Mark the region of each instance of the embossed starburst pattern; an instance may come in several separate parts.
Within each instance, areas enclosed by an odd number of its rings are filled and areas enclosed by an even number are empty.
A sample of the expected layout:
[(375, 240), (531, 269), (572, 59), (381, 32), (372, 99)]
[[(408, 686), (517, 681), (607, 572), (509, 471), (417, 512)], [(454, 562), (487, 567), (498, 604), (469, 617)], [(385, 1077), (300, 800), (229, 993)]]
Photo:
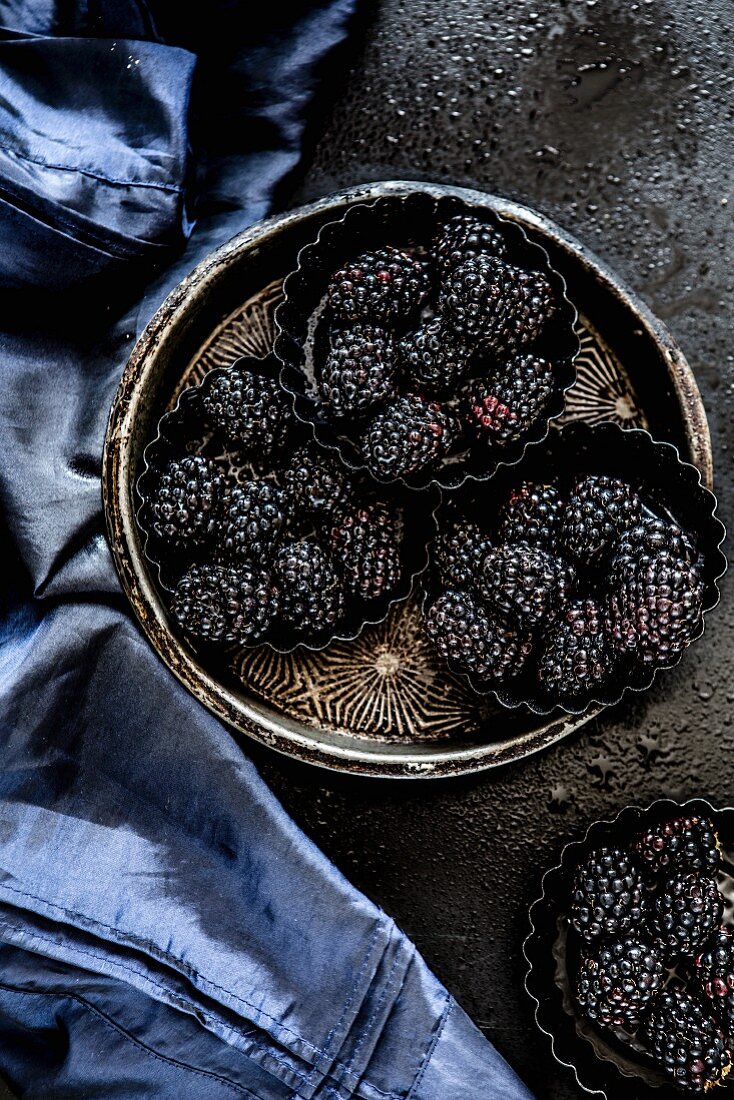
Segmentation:
[(570, 421), (581, 420), (591, 423), (598, 423), (611, 420), (625, 427), (648, 427), (647, 420), (638, 402), (627, 375), (621, 364), (608, 347), (603, 344), (588, 322), (583, 319), (577, 328), (580, 344), (580, 351), (576, 360), (577, 382), (566, 394), (566, 407), (563, 415), (557, 423), (562, 424)]

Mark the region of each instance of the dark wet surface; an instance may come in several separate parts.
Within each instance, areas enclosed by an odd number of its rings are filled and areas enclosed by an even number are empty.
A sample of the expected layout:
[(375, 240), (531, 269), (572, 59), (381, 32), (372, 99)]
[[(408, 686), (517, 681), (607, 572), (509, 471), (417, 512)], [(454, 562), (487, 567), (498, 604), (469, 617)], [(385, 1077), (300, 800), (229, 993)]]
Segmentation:
[[(366, 179), (421, 177), (497, 191), (541, 210), (580, 238), (626, 280), (670, 326), (696, 372), (710, 418), (722, 519), (734, 527), (732, 285), (734, 186), (731, 154), (734, 10), (729, 3), (673, 0), (528, 3), (524, 0), (382, 0), (366, 33), (366, 43), (316, 150), (315, 159), (294, 201), (304, 201)], [(542, 1099), (567, 1100), (580, 1095), (570, 1073), (554, 1064), (547, 1039), (535, 1030), (531, 1003), (524, 992), (521, 945), (541, 875), (566, 839), (580, 835), (590, 821), (630, 803), (702, 795), (718, 803), (734, 803), (733, 572), (723, 583), (723, 603), (709, 618), (705, 637), (649, 693), (626, 702), (550, 752), (478, 778), (425, 783), (383, 782), (333, 776), (257, 752), (264, 774), (296, 819), (357, 885), (394, 915), (458, 999)], [(630, 1085), (626, 1096), (646, 1095)]]

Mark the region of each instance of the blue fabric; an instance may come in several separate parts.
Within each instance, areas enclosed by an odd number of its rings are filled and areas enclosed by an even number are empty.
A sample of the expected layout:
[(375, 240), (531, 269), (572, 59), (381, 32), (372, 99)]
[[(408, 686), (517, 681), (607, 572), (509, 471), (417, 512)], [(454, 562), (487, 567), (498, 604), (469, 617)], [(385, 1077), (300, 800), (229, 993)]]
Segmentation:
[(529, 1093), (442, 987), (392, 920), (351, 887), (289, 820), (227, 731), (193, 700), (159, 662), (126, 611), (103, 535), (98, 468), (107, 412), (132, 341), (165, 295), (207, 251), (270, 209), (284, 180), (301, 156), (306, 118), (324, 60), (347, 34), (354, 0), (286, 4), (253, 27), (248, 5), (210, 0), (203, 28), (187, 4), (0, 2), (0, 198), (0, 364), (0, 551), (4, 566), (0, 589), (0, 1072), (25, 1097), (248, 1097), (257, 1100), (465, 1100), (469, 1096), (523, 1100)]

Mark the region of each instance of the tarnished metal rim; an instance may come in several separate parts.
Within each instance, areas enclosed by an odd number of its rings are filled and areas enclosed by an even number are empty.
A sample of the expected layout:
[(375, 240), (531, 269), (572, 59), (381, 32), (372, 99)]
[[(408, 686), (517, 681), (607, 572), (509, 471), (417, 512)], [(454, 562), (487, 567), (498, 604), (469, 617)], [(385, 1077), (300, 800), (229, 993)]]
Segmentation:
[(154, 360), (168, 342), (177, 339), (177, 327), (193, 303), (201, 299), (233, 257), (309, 219), (331, 214), (348, 204), (416, 189), (437, 195), (450, 193), (493, 210), (548, 238), (633, 313), (650, 338), (663, 350), (680, 406), (692, 461), (701, 469), (703, 485), (711, 488), (713, 471), (708, 424), (693, 373), (673, 338), (634, 293), (620, 286), (608, 268), (568, 234), (545, 217), (514, 202), (469, 189), (406, 181), (393, 181), (360, 185), (256, 224), (215, 250), (193, 269), (169, 295), (143, 331), (130, 356), (111, 409), (103, 454), (102, 492), (109, 540), (121, 583), (146, 634), (161, 658), (194, 696), (222, 720), (277, 751), (328, 768), (382, 777), (435, 777), (470, 773), (526, 757), (560, 740), (599, 713), (594, 709), (579, 717), (566, 716), (540, 730), (529, 731), (509, 740), (448, 749), (432, 744), (414, 745), (410, 754), (368, 749), (363, 741), (356, 747), (322, 743), (283, 722), (272, 721), (208, 674), (168, 630), (164, 607), (143, 565), (132, 495), (135, 473), (131, 451), (133, 429), (147, 385), (154, 372)]

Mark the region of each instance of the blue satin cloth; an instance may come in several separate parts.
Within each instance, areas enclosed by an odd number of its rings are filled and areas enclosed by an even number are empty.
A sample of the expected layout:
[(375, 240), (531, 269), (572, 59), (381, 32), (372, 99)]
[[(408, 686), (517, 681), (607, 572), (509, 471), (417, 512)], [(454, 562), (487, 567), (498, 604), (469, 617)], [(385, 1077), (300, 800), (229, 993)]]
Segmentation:
[(0, 536), (0, 745), (0, 1072), (19, 1096), (38, 1098), (219, 1098), (331, 1100), (527, 1100), (529, 1093), (427, 968), (411, 943), (385, 914), (355, 890), (291, 822), (228, 732), (189, 696), (152, 653), (123, 601), (104, 537), (100, 495), (100, 457), (108, 409), (133, 340), (167, 293), (209, 250), (271, 209), (287, 176), (300, 160), (308, 113), (325, 61), (348, 35), (355, 0), (276, 4), (253, 24), (251, 5), (213, 0), (202, 9), (165, 2), (0, 0)]

